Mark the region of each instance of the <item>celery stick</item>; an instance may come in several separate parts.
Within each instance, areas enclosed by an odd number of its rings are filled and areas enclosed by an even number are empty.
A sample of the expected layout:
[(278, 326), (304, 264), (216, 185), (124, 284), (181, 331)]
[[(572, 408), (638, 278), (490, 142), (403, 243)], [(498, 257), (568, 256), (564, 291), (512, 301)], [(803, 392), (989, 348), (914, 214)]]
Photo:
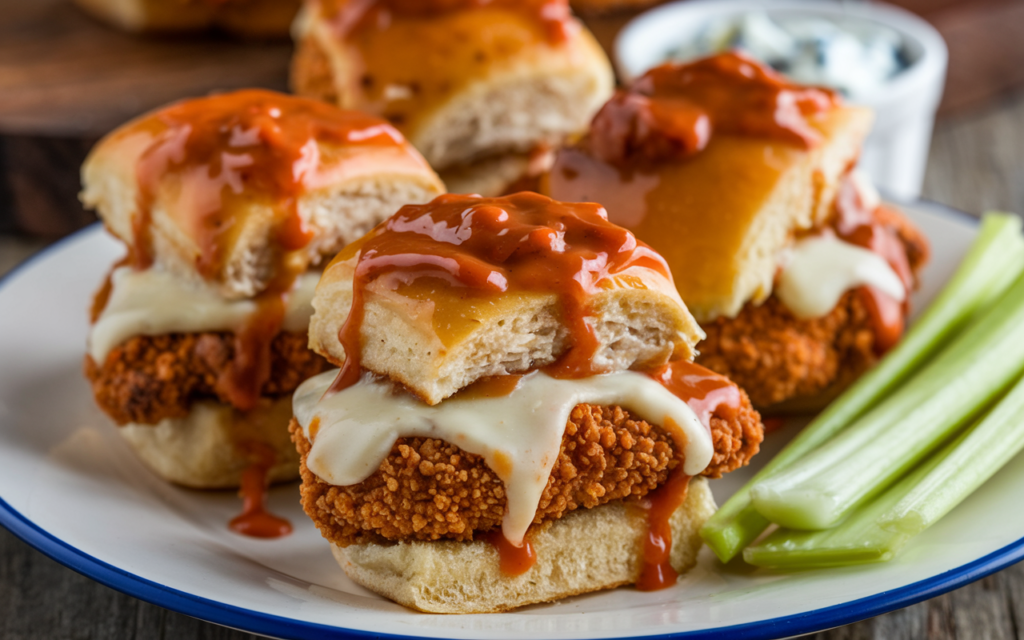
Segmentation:
[(1024, 380), (1022, 380), (974, 427), (960, 445), (895, 505), (880, 518), (880, 526), (891, 531), (915, 535), (941, 518), (992, 476), (1024, 448), (1024, 425), (1021, 418), (1024, 413)]
[(763, 516), (790, 529), (824, 529), (837, 525), (854, 507), (880, 492), (1016, 380), (1024, 369), (1024, 276), (1020, 276), (990, 311), (973, 323), (905, 385), (825, 445), (771, 477), (757, 483), (751, 490), (752, 503)]
[(786, 529), (778, 529), (760, 543), (743, 550), (744, 561), (757, 566), (796, 569), (804, 569), (888, 561), (896, 555), (913, 534), (907, 532), (887, 529), (880, 526), (880, 519), (916, 488), (922, 480), (942, 464), (965, 438), (965, 433), (875, 500), (852, 514), (838, 527), (822, 531), (801, 531)]
[(1013, 215), (992, 213), (984, 216), (978, 236), (957, 271), (941, 293), (890, 354), (835, 401), (746, 485), (730, 498), (701, 529), (701, 536), (723, 562), (729, 561), (763, 532), (770, 523), (750, 505), (749, 490), (753, 484), (813, 450), (855, 419), (898, 384), (980, 308), (987, 306), (1004, 291), (1024, 266), (1024, 240), (1021, 236), (1021, 219)]

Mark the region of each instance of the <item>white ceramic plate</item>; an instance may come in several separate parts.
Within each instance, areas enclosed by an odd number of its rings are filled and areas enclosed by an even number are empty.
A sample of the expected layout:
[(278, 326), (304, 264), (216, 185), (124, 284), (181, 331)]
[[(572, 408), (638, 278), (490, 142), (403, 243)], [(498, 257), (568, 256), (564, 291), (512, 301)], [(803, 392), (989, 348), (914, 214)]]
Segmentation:
[[(1020, 509), (1019, 487), (1024, 485), (1024, 457), (1013, 462), (953, 513), (913, 542), (898, 559), (888, 564), (789, 574), (721, 566), (705, 548), (698, 567), (671, 589), (648, 594), (625, 588), (497, 615), (437, 616), (411, 612), (353, 584), (337, 568), (325, 543), (299, 508), (296, 484), (272, 490), (269, 506), (295, 523), (297, 532), (284, 540), (262, 541), (236, 536), (225, 527), (240, 505), (231, 493), (204, 493), (170, 487), (157, 479), (140, 464), (94, 404), (80, 372), (90, 296), (121, 248), (95, 226), (54, 246), (13, 273), (0, 288), (0, 522), (31, 545), (68, 566), (114, 588), (165, 607), (228, 626), (277, 637), (549, 638), (704, 637), (769, 638), (796, 635), (848, 623), (932, 597), (1002, 568), (1024, 556), (1024, 510)], [(977, 231), (972, 219), (933, 205), (917, 204), (909, 211), (932, 240), (934, 259), (924, 276), (919, 308), (950, 275)], [(712, 485), (721, 501), (750, 474), (738, 472)], [(764, 462), (790, 434), (785, 431), (772, 436), (758, 459)]]

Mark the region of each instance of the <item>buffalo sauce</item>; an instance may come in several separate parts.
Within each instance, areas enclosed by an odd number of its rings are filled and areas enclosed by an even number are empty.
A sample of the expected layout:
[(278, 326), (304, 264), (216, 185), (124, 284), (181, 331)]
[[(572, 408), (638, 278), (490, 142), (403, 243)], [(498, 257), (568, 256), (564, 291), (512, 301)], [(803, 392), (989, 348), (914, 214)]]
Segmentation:
[(286, 536), (292, 532), (292, 525), (286, 520), (270, 513), (265, 508), (268, 480), (268, 475), (276, 460), (275, 452), (269, 445), (262, 443), (247, 443), (244, 448), (248, 450), (254, 460), (243, 472), (240, 491), (243, 501), (243, 513), (230, 521), (229, 526), (234, 532), (247, 536), (261, 538), (276, 538)]
[(351, 310), (338, 335), (347, 357), (328, 395), (353, 385), (360, 378), (360, 330), (363, 319), (365, 290), (370, 285), (394, 290), (420, 282), (444, 283), (448, 289), (472, 298), (512, 293), (552, 293), (557, 294), (563, 321), (570, 331), (570, 349), (546, 370), (554, 377), (581, 378), (594, 374), (592, 359), (600, 343), (587, 323), (587, 297), (605, 285), (608, 279), (631, 268), (642, 267), (670, 277), (664, 260), (627, 230), (607, 222), (603, 208), (595, 204), (558, 202), (537, 194), (527, 192), (499, 198), (446, 194), (425, 205), (408, 205), (335, 258), (335, 262), (356, 259)]
[[(666, 482), (647, 495), (642, 503), (647, 512), (648, 526), (644, 540), (641, 572), (636, 584), (637, 588), (645, 591), (658, 590), (672, 586), (679, 575), (670, 564), (672, 543), (671, 516), (686, 500), (690, 477), (683, 472), (681, 464), (671, 472)], [(710, 430), (711, 416), (735, 420), (742, 406), (739, 388), (728, 379), (705, 368), (688, 361), (676, 361), (647, 373), (690, 406), (704, 425)], [(682, 450), (686, 443), (682, 429), (669, 418), (664, 427), (675, 442), (677, 450)]]
[(683, 159), (704, 150), (714, 132), (745, 136), (777, 139), (807, 150), (820, 142), (820, 135), (808, 124), (806, 117), (832, 108), (836, 103), (836, 94), (830, 90), (805, 87), (790, 82), (767, 66), (739, 53), (725, 53), (685, 64), (664, 64), (649, 71), (613, 97), (593, 119), (587, 144), (595, 156), (607, 162), (623, 165)]
[(528, 538), (524, 538), (521, 546), (515, 546), (506, 538), (499, 527), (483, 534), (480, 538), (494, 547), (499, 555), (499, 568), (503, 574), (512, 577), (524, 574), (536, 564), (537, 556), (532, 544)]
[(835, 201), (833, 227), (840, 238), (847, 242), (868, 249), (885, 259), (903, 283), (908, 294), (902, 302), (871, 286), (858, 287), (857, 291), (868, 313), (874, 328), (874, 349), (880, 356), (897, 344), (902, 335), (909, 304), (909, 293), (913, 288), (914, 276), (904, 247), (897, 234), (879, 222), (874, 215), (874, 210), (867, 206), (849, 171), (843, 178)]
[(298, 199), (307, 182), (317, 177), (320, 163), (320, 143), (340, 145), (402, 145), (401, 136), (385, 122), (368, 115), (339, 109), (317, 101), (258, 90), (249, 90), (185, 101), (154, 112), (121, 130), (120, 137), (144, 133), (151, 138), (137, 162), (138, 197), (132, 221), (134, 266), (144, 268), (152, 264), (151, 211), (158, 196), (162, 195), (169, 217), (198, 244), (197, 271), (206, 278), (218, 277), (246, 212), (239, 205), (250, 202), (266, 203), (273, 213), (273, 228), (282, 256), (305, 247), (313, 238), (298, 212)]

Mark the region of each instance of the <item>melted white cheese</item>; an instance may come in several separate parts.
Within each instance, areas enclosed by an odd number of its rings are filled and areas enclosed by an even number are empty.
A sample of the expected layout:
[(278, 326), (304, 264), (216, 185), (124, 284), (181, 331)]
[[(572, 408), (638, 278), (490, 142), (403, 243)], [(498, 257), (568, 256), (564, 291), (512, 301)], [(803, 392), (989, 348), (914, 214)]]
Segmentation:
[[(513, 545), (520, 545), (533, 519), (557, 455), (571, 410), (578, 404), (619, 405), (652, 424), (666, 425), (670, 419), (680, 427), (686, 438), (684, 472), (691, 476), (699, 474), (710, 462), (714, 452), (710, 432), (689, 406), (654, 380), (642, 374), (630, 371), (596, 376), (580, 380), (556, 380), (539, 371), (525, 377), (514, 391), (505, 397), (450, 398), (432, 407), (406, 393), (396, 392), (391, 383), (366, 376), (359, 383), (325, 399), (321, 399), (337, 373), (328, 371), (303, 383), (294, 394), (293, 407), (296, 418), (313, 445), (306, 462), (309, 469), (324, 481), (337, 486), (357, 485), (377, 470), (399, 437), (435, 437), (481, 457), (505, 484), (507, 505), (502, 525), (504, 535)], [(317, 431), (311, 439), (309, 427), (315, 417), (320, 423)]]
[[(219, 295), (216, 290), (200, 283), (188, 281), (156, 268), (138, 271), (130, 267), (120, 267), (111, 274), (112, 287), (108, 301), (101, 315), (91, 329), (89, 339), (89, 353), (97, 363), (102, 363), (111, 350), (131, 337), (142, 335), (150, 336), (171, 333), (187, 333), (237, 330), (257, 308), (252, 299), (228, 300)], [(316, 272), (308, 272), (299, 277), (288, 299), (283, 329), (287, 331), (306, 331), (313, 311), (311, 302), (320, 274)]]
[(907, 294), (904, 285), (890, 265), (879, 255), (861, 247), (845, 242), (834, 236), (824, 235), (804, 238), (797, 242), (787, 257), (775, 291), (776, 295), (796, 317), (804, 319), (824, 316), (832, 310), (846, 291), (862, 285), (869, 285), (902, 303)]

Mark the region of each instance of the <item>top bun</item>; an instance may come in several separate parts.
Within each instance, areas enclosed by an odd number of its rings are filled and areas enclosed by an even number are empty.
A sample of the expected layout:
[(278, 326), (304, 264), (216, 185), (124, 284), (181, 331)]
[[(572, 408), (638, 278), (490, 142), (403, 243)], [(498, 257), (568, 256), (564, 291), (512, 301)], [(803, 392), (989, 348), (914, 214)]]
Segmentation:
[(377, 118), (305, 99), (265, 91), (249, 90), (180, 102), (132, 121), (107, 136), (93, 149), (82, 168), (83, 204), (96, 209), (109, 230), (127, 244), (137, 267), (155, 263), (185, 278), (202, 279), (227, 298), (252, 297), (285, 272), (301, 271), (359, 237), (404, 204), (428, 201), (445, 190), (439, 179), (423, 159), (391, 125)]
[(573, 377), (661, 365), (672, 359), (693, 358), (695, 344), (704, 336), (679, 297), (663, 259), (623, 228), (608, 223), (599, 205), (561, 203), (536, 194), (522, 193), (502, 198), (446, 195), (426, 205), (410, 205), (338, 255), (325, 271), (313, 300), (315, 312), (310, 324), (310, 347), (358, 378), (360, 367), (400, 382), (431, 405), (484, 377), (508, 374), (550, 365), (563, 375)]
[(599, 202), (607, 207), (609, 219), (632, 230), (662, 254), (671, 266), (679, 292), (700, 322), (735, 315), (748, 301), (763, 302), (771, 293), (780, 258), (796, 234), (822, 224), (829, 214), (843, 175), (855, 164), (873, 119), (869, 109), (844, 106), (830, 91), (792, 84), (762, 64), (733, 52), (686, 64), (671, 64), (653, 69), (615, 96), (595, 118), (589, 135), (577, 146), (560, 150), (550, 173), (542, 181), (542, 190), (556, 199)]
[(385, 117), (399, 128), (438, 171), (485, 156), (530, 151), (536, 146), (559, 144), (566, 136), (583, 130), (592, 115), (611, 93), (614, 82), (610, 64), (594, 38), (570, 15), (566, 0), (496, 0), (486, 3), (463, 0), (371, 0), (367, 1), (324, 0), (309, 3), (295, 23), (299, 46), (292, 70), (292, 84), (297, 93), (320, 97), (346, 108), (364, 109)]

